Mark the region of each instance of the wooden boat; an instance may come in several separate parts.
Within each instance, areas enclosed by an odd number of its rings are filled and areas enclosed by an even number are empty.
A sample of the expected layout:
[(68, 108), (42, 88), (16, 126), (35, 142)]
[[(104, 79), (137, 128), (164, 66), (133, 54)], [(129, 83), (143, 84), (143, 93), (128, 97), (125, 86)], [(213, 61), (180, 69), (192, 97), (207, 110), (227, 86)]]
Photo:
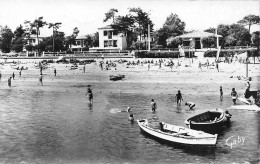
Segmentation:
[(230, 119), (232, 115), (227, 111), (225, 112), (221, 109), (216, 109), (214, 110), (210, 110), (194, 116), (185, 120), (185, 123), (190, 129), (199, 130), (209, 133), (213, 134), (220, 133), (227, 124), (230, 123)]
[(216, 145), (217, 139), (217, 134), (214, 135), (203, 132), (190, 129), (180, 126), (173, 125), (162, 122), (160, 122), (160, 129), (155, 129), (151, 127), (149, 127), (148, 120), (146, 119), (138, 119), (137, 122), (141, 130), (142, 131), (154, 137), (168, 142), (192, 146), (212, 146)]
[(78, 65), (72, 65), (70, 68), (71, 70), (76, 69), (78, 69)]
[(120, 75), (110, 75), (110, 80), (115, 81), (120, 80), (126, 77), (124, 76), (126, 75), (122, 75), (118, 74)]

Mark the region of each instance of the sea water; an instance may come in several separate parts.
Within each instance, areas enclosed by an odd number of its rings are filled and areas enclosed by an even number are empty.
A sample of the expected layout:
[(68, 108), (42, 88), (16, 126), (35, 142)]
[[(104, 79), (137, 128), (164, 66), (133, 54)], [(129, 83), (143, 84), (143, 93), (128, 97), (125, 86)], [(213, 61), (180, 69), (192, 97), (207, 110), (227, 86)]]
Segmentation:
[[(183, 163), (187, 162), (194, 163), (205, 163), (214, 162), (218, 163), (237, 162), (242, 162), (259, 159), (259, 152), (258, 125), (260, 121), (260, 113), (251, 111), (239, 110), (228, 110), (232, 115), (231, 122), (231, 126), (227, 128), (218, 136), (218, 143), (215, 149), (207, 151), (200, 151), (197, 149), (190, 149), (177, 147), (160, 142), (141, 133), (137, 123), (132, 124), (128, 121), (129, 113), (123, 111), (130, 107), (135, 119), (142, 118), (148, 118), (153, 126), (160, 121), (185, 127), (184, 120), (194, 115), (211, 109), (220, 108), (225, 109), (233, 105), (231, 98), (226, 94), (221, 102), (219, 96), (208, 92), (198, 92), (199, 89), (191, 85), (184, 88), (182, 90), (184, 100), (189, 100), (197, 104), (195, 108), (191, 110), (182, 103), (181, 107), (177, 107), (174, 97), (176, 93), (171, 94), (143, 92), (141, 90), (149, 85), (149, 88), (156, 88), (159, 84), (135, 84), (136, 89), (124, 91), (124, 90), (112, 92), (101, 89), (97, 86), (93, 85), (94, 103), (89, 105), (85, 87), (68, 84), (65, 89), (58, 89), (45, 82), (46, 86), (33, 86), (34, 89), (26, 88), (6, 88), (0, 90), (0, 161), (2, 163), (87, 163), (114, 163), (119, 162), (142, 163), (152, 162), (159, 163)], [(152, 97), (156, 102), (158, 107), (155, 113), (151, 113), (150, 104)], [(172, 88), (172, 84), (165, 84), (161, 87)], [(243, 137), (243, 144), (238, 139)], [(114, 87), (118, 87), (118, 84), (113, 83)]]

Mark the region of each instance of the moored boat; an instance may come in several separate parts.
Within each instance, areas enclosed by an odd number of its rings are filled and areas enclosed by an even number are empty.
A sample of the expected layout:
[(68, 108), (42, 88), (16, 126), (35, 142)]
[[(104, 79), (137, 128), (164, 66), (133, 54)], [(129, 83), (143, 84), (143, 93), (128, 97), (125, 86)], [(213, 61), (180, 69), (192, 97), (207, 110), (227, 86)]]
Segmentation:
[(124, 77), (125, 79), (125, 75), (121, 75), (119, 74), (117, 75), (110, 75), (110, 80), (114, 81), (123, 79)]
[(149, 126), (148, 120), (146, 119), (138, 119), (137, 122), (141, 130), (142, 131), (154, 137), (168, 142), (182, 144), (192, 146), (215, 146), (217, 141), (217, 134), (214, 135), (210, 134), (200, 131), (190, 129), (180, 126), (179, 126), (168, 124), (164, 122), (160, 122), (160, 129), (155, 129)]
[(213, 110), (210, 110), (199, 114), (185, 120), (185, 123), (190, 129), (199, 130), (212, 134), (221, 133), (221, 132), (225, 126), (226, 126), (230, 123), (230, 119), (232, 115), (227, 111), (224, 112), (222, 109), (217, 109)]

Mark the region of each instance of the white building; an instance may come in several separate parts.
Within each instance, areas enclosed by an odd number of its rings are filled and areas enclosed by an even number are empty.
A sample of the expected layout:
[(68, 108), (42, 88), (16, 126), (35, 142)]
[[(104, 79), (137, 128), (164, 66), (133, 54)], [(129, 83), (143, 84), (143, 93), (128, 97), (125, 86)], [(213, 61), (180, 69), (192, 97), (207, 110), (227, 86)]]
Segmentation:
[[(211, 37), (215, 37), (217, 41), (217, 47), (219, 47), (219, 41), (218, 41), (221, 36), (222, 38), (222, 36), (217, 34), (201, 31), (196, 31), (192, 32), (178, 36), (176, 37), (182, 38), (184, 47), (191, 47), (191, 46), (196, 49), (202, 49), (204, 48), (202, 43), (202, 39), (205, 38)], [(175, 37), (172, 37), (168, 39), (167, 38), (167, 42), (174, 38)]]
[(119, 33), (110, 26), (105, 26), (107, 27), (98, 28), (99, 38), (99, 47), (90, 48), (89, 50), (91, 51), (104, 50), (123, 50), (127, 48), (127, 46), (126, 37), (122, 34)]
[(86, 47), (85, 41), (87, 38), (85, 35), (83, 36), (77, 36), (75, 40), (76, 41), (76, 45), (71, 45), (71, 47), (70, 47), (72, 51), (82, 51), (83, 48)]
[(36, 35), (32, 35), (28, 38), (25, 37), (25, 40), (27, 40), (27, 45), (30, 45), (35, 46), (39, 44), (38, 41), (39, 38), (39, 42), (43, 41), (44, 37), (45, 38), (47, 37), (38, 36), (38, 40)]

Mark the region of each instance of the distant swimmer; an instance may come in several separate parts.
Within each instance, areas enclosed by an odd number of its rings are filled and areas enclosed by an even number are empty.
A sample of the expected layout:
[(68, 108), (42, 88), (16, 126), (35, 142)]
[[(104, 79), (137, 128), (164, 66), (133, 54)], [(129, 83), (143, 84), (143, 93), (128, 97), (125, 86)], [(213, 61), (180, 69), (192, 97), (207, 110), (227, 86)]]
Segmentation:
[(195, 107), (195, 103), (191, 102), (186, 102), (185, 105), (189, 106), (190, 109), (194, 109), (192, 108)]
[(130, 114), (128, 120), (129, 122), (134, 123), (134, 119), (133, 114)]

